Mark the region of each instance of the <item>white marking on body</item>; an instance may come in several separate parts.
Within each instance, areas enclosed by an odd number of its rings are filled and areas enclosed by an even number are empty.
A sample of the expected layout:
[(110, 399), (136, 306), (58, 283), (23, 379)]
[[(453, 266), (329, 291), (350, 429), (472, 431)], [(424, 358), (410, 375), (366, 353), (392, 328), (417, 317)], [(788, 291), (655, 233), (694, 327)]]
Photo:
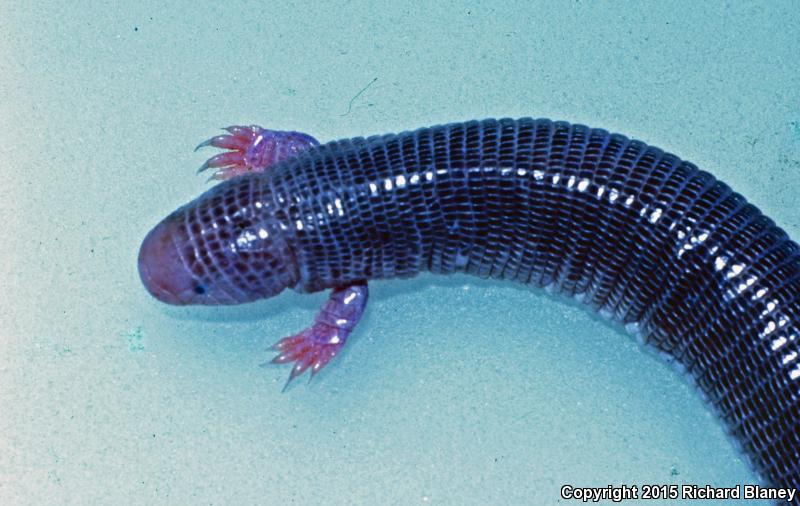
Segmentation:
[(252, 242), (256, 239), (256, 235), (247, 230), (237, 237), (236, 242), (237, 246), (241, 248), (246, 246)]
[(727, 279), (732, 279), (739, 275), (744, 270), (745, 266), (745, 264), (740, 263), (732, 265), (730, 271), (726, 274)]
[[(773, 341), (771, 347), (773, 351), (777, 350), (784, 345), (787, 341), (785, 337), (781, 336)], [(784, 360), (784, 364), (787, 362), (785, 358)], [(790, 360), (794, 360), (793, 356)], [(793, 354), (795, 354), (796, 355), (797, 354), (793, 352)]]
[(765, 316), (773, 311), (777, 306), (777, 302), (776, 300), (772, 300), (768, 302), (767, 301), (766, 308), (761, 314), (762, 317)]
[(657, 223), (662, 214), (662, 211), (659, 207), (652, 212), (650, 216), (649, 221), (654, 224)]

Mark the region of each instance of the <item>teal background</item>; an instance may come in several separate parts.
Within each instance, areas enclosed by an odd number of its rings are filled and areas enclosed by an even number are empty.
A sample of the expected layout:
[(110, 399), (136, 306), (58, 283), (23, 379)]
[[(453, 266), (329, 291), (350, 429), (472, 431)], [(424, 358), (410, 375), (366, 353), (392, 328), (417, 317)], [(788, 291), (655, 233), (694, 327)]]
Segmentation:
[(343, 354), (309, 385), (302, 380), (282, 395), (287, 367), (260, 367), (274, 341), (307, 325), (326, 295), (284, 294), (275, 299), (233, 308), (177, 308), (160, 305), (143, 290), (135, 268), (139, 241), (158, 220), (209, 186), (193, 172), (211, 152), (192, 153), (193, 146), (232, 123), (305, 131), (323, 141), (488, 116), (546, 116), (618, 131), (672, 151), (720, 177), (749, 198), (797, 238), (800, 232), (796, 203), (800, 182), (800, 4), (796, 2), (316, 2), (145, 2), (133, 4), (109, 2), (3, 2), (0, 11), (0, 505), (167, 504), (392, 504), (405, 505), (556, 504), (561, 485), (753, 483), (757, 480), (694, 389), (683, 378), (619, 330), (571, 303), (515, 286), (458, 276), (372, 283), (369, 311)]

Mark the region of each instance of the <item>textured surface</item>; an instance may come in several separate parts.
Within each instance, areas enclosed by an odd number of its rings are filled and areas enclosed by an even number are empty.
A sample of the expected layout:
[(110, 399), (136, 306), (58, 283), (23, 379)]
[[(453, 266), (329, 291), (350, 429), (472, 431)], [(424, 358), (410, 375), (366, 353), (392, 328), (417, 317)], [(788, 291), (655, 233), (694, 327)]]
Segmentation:
[[(545, 287), (576, 298), (623, 324), (633, 324), (645, 341), (687, 369), (766, 480), (777, 486), (800, 486), (800, 404), (797, 320), (800, 265), (797, 245), (744, 198), (697, 167), (643, 143), (597, 129), (546, 120), (506, 119), (439, 126), (401, 134), (339, 141), (308, 150), (263, 174), (222, 183), (169, 219), (182, 221), (187, 264), (196, 276), (233, 300), (245, 301), (276, 293), (275, 284), (311, 291), (346, 285), (362, 280), (412, 276), (423, 271), (444, 274), (462, 272)], [(240, 252), (232, 258), (227, 246)]]
[[(555, 504), (562, 484), (647, 483), (750, 484), (758, 481), (691, 385), (618, 330), (577, 305), (537, 294), (519, 284), (458, 275), (371, 282), (369, 309), (343, 352), (309, 385), (299, 382), (281, 395), (287, 367), (258, 367), (270, 357), (269, 344), (312, 321), (327, 295), (285, 293), (273, 299), (235, 307), (168, 307), (147, 295), (135, 271), (136, 251), (148, 230), (167, 213), (209, 187), (194, 171), (210, 155), (190, 150), (221, 125), (255, 123), (310, 132), (324, 141), (494, 115), (564, 118), (625, 133), (676, 153), (725, 180), (799, 240), (800, 132), (796, 128), (800, 98), (800, 12), (795, 1), (710, 3), (682, 0), (667, 2), (472, 2), (351, 2), (347, 6), (321, 3), (303, 11), (289, 1), (255, 9), (252, 2), (132, 2), (114, 6), (95, 2), (12, 2), (3, 4), (0, 134), (2, 155), (0, 272), (0, 505), (165, 504), (393, 504), (404, 505)], [(683, 501), (686, 506), (719, 506), (719, 501)], [(354, 101), (347, 115), (349, 101), (376, 76), (378, 80)]]

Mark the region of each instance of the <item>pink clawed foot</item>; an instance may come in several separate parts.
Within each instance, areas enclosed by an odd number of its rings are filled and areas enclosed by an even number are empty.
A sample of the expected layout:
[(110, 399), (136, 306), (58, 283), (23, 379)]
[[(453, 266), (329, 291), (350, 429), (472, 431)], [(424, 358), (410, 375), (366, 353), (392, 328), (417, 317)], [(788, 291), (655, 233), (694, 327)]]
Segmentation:
[(272, 348), (280, 353), (271, 362), (277, 364), (294, 363), (284, 389), (285, 390), (294, 378), (304, 373), (307, 369), (311, 369), (310, 379), (329, 362), (339, 351), (343, 346), (346, 340), (346, 335), (339, 335), (339, 329), (322, 324), (317, 323), (296, 335), (284, 338), (277, 342)]
[(281, 339), (272, 348), (280, 353), (271, 362), (277, 364), (294, 363), (288, 379), (284, 387), (284, 392), (293, 379), (310, 369), (310, 381), (340, 351), (350, 333), (361, 318), (365, 309), (368, 297), (367, 282), (360, 282), (350, 286), (334, 289), (316, 317), (312, 326), (295, 335)]
[(250, 126), (231, 126), (223, 129), (229, 133), (213, 137), (199, 144), (195, 150), (208, 146), (229, 150), (211, 157), (199, 168), (198, 173), (210, 169), (216, 169), (210, 179), (224, 180), (247, 173), (260, 172), (310, 147), (319, 145), (318, 141), (309, 135), (298, 132), (268, 130), (256, 125)]

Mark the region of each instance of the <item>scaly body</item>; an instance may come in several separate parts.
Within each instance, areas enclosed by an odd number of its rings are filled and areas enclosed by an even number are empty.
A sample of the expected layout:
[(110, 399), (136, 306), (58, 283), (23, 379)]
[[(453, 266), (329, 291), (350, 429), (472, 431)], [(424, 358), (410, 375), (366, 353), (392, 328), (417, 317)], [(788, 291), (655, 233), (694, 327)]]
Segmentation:
[(221, 178), (252, 170), (257, 173), (229, 179), (167, 218), (146, 240), (139, 260), (144, 282), (155, 296), (170, 303), (238, 303), (275, 295), (286, 287), (306, 292), (334, 288), (333, 296), (310, 329), (279, 342), (277, 362), (295, 362), (291, 378), (309, 368), (315, 373), (336, 354), (365, 309), (368, 280), (413, 276), (424, 271), (440, 274), (463, 272), (544, 287), (581, 300), (590, 307), (636, 329), (641, 338), (687, 370), (766, 481), (777, 486), (800, 487), (800, 321), (800, 257), (797, 244), (746, 200), (709, 174), (661, 150), (597, 129), (546, 120), (504, 120), (452, 124), (398, 134), (338, 141), (319, 146), (308, 137), (290, 155), (255, 164), (246, 155), (260, 137), (296, 135), (303, 134), (240, 129), (207, 143), (235, 150), (206, 165), (222, 167)]

